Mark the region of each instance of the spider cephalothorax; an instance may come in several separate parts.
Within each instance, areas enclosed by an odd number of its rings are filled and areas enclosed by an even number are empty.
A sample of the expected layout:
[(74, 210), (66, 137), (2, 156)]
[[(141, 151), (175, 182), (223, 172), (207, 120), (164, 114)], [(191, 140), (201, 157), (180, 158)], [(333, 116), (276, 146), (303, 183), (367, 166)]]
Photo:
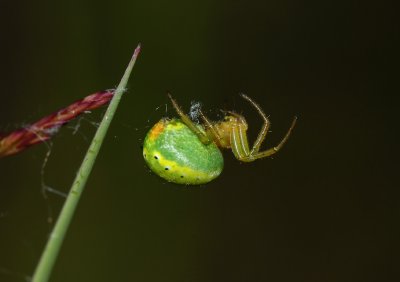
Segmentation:
[(249, 148), (247, 136), (248, 125), (244, 117), (234, 112), (228, 111), (222, 121), (210, 121), (199, 109), (199, 115), (204, 124), (194, 123), (180, 108), (174, 99), (169, 94), (172, 104), (181, 119), (162, 119), (149, 131), (144, 142), (143, 156), (151, 169), (166, 180), (181, 184), (204, 184), (215, 178), (222, 172), (223, 164), (222, 155), (218, 148), (231, 149), (238, 160), (245, 162), (249, 162), (275, 154), (284, 145), (296, 123), (297, 118), (295, 117), (287, 133), (278, 145), (269, 149), (260, 152), (260, 147), (265, 138), (270, 126), (269, 120), (258, 104), (245, 94), (240, 95), (253, 106), (262, 117), (264, 123), (253, 146)]

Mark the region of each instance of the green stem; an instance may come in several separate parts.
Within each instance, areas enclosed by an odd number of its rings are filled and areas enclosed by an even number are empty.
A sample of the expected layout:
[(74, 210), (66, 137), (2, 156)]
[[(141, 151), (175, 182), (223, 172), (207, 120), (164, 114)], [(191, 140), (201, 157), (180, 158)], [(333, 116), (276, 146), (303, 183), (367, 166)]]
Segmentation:
[(43, 282), (48, 281), (52, 270), (57, 258), (60, 249), (79, 200), (91, 171), (105, 136), (123, 93), (125, 92), (127, 83), (131, 72), (140, 51), (140, 44), (136, 49), (120, 83), (116, 90), (113, 98), (109, 106), (93, 139), (74, 181), (57, 221), (50, 235), (34, 274), (32, 281), (35, 282)]

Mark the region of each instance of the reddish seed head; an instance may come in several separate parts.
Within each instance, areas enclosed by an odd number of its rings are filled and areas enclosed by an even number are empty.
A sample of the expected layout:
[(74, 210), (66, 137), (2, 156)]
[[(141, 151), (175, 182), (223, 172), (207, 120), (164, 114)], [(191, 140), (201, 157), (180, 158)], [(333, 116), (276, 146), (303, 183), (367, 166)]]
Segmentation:
[(35, 144), (43, 142), (51, 138), (54, 134), (58, 132), (59, 128), (86, 111), (89, 111), (97, 108), (109, 102), (114, 94), (114, 90), (109, 90), (95, 93), (75, 102), (67, 107), (55, 112), (24, 128), (16, 130), (7, 135), (0, 135), (0, 158), (18, 153)]

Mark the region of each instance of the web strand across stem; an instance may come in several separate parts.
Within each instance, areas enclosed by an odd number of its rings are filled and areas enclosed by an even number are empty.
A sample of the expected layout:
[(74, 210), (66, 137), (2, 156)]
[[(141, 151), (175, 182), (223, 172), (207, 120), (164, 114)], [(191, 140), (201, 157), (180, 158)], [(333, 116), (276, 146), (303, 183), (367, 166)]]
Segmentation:
[(109, 103), (114, 95), (114, 90), (107, 90), (92, 94), (82, 99), (75, 102), (70, 105), (47, 116), (32, 124), (20, 129), (18, 129), (6, 135), (0, 135), (0, 158), (21, 152), (33, 145), (44, 142), (48, 140), (57, 133), (60, 128), (67, 123), (83, 113), (97, 108)]

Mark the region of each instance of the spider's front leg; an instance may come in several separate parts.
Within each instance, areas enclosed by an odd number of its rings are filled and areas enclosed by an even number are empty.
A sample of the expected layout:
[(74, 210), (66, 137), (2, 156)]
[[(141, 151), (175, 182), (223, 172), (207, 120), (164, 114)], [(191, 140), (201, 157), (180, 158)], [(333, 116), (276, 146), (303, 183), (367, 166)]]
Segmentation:
[(251, 98), (244, 94), (240, 94), (243, 98), (251, 103), (253, 107), (255, 107), (257, 111), (261, 116), (264, 121), (263, 125), (261, 129), (253, 146), (251, 151), (249, 151), (247, 133), (247, 129), (240, 122), (232, 127), (231, 138), (231, 142), (232, 150), (236, 158), (241, 161), (246, 162), (250, 162), (262, 158), (270, 156), (274, 154), (279, 151), (286, 142), (290, 135), (297, 121), (297, 117), (295, 117), (288, 131), (284, 137), (277, 146), (267, 150), (259, 152), (261, 144), (263, 143), (268, 132), (270, 125), (269, 120), (259, 105), (252, 100)]
[(232, 129), (231, 138), (231, 142), (232, 150), (236, 158), (241, 161), (246, 162), (250, 162), (262, 158), (270, 156), (278, 152), (287, 141), (297, 121), (297, 117), (295, 117), (289, 129), (283, 139), (280, 141), (278, 145), (274, 147), (261, 152), (253, 152), (254, 148), (250, 153), (248, 147), (247, 135), (246, 131), (241, 128), (237, 126)]

